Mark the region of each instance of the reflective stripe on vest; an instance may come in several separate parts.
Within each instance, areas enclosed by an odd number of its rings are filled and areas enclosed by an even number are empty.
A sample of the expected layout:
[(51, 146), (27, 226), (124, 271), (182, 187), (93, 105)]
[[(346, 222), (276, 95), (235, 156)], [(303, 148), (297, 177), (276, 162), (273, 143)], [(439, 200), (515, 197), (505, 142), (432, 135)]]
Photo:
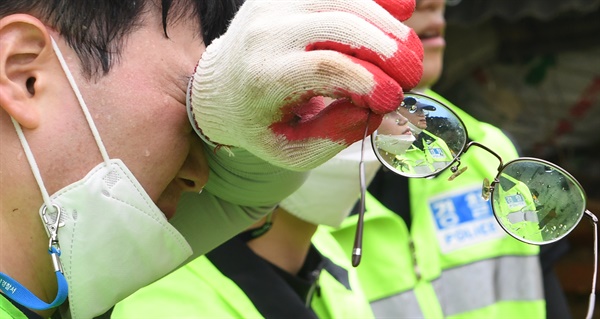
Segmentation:
[[(543, 299), (543, 288), (539, 279), (534, 276), (515, 276), (516, 273), (528, 273), (537, 274), (541, 271), (537, 256), (503, 256), (493, 259), (484, 260), (450, 269), (444, 270), (441, 277), (431, 282), (445, 316), (450, 316), (489, 306), (502, 301), (535, 301)], [(374, 301), (371, 304), (375, 316), (379, 318), (392, 317), (424, 317), (413, 289), (386, 298)], [(481, 285), (483, 283), (495, 281), (495, 286)]]
[(412, 290), (371, 302), (371, 307), (376, 318), (393, 318), (397, 317), (408, 318), (423, 318), (424, 316), (420, 308), (419, 303), (413, 290)]
[[(501, 301), (515, 301), (540, 300), (544, 298), (542, 283), (537, 276), (541, 271), (538, 256), (504, 256), (493, 259), (484, 260), (452, 269), (444, 270), (440, 279), (440, 287), (446, 287), (454, 289), (448, 293), (442, 288), (438, 292), (439, 300), (446, 315), (452, 315), (488, 306)], [(495, 286), (482, 286), (480, 282), (495, 282)], [(533, 276), (519, 276), (524, 273), (529, 273)]]

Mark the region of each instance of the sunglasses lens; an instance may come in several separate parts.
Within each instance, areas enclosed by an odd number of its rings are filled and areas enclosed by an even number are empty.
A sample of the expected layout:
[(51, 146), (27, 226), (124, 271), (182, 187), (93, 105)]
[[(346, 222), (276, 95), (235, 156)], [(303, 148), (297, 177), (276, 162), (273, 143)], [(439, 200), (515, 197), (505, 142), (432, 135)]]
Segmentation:
[(535, 159), (519, 159), (506, 165), (500, 173), (492, 194), (492, 203), (494, 212), (499, 223), (509, 234), (518, 239), (533, 244), (544, 244), (556, 241), (570, 233), (579, 222), (584, 214), (586, 202), (585, 195), (579, 183), (569, 174), (561, 168), (553, 164)]
[(450, 166), (465, 147), (467, 139), (466, 129), (457, 115), (442, 103), (422, 94), (414, 93), (405, 93), (405, 100), (398, 109), (384, 116), (381, 124), (371, 137), (375, 153), (384, 166), (400, 175), (408, 177), (428, 177), (436, 175)]

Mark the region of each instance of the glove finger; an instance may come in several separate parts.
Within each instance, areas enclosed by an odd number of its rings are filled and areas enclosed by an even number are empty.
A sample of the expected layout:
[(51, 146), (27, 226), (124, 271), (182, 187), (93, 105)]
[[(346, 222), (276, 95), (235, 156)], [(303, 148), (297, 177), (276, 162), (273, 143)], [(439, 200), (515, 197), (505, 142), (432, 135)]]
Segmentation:
[[(290, 141), (317, 138), (328, 139), (334, 142), (348, 145), (363, 137), (365, 130), (365, 123), (369, 122), (369, 134), (376, 129), (381, 120), (381, 116), (397, 108), (403, 98), (402, 88), (390, 77), (377, 67), (367, 62), (332, 51), (314, 51), (293, 54), (273, 61), (273, 66), (279, 66), (271, 71), (279, 76), (270, 78), (274, 83), (287, 84), (278, 88), (271, 86), (272, 92), (262, 92), (266, 95), (277, 95), (276, 100), (282, 101), (283, 105), (280, 109), (280, 118), (270, 125), (271, 129), (275, 134), (284, 136)], [(323, 102), (314, 97), (324, 96), (339, 100), (325, 108)]]
[[(309, 1), (302, 1), (286, 2), (286, 18), (293, 13), (306, 17), (309, 14), (344, 12), (352, 15), (370, 23), (380, 29), (385, 33), (401, 42), (405, 42), (409, 28), (401, 22), (407, 20), (413, 13), (415, 9), (415, 0), (313, 0)], [(261, 6), (261, 10), (269, 10), (265, 8), (270, 5), (270, 10), (276, 10), (271, 7), (277, 7), (277, 3), (271, 3), (263, 0)]]
[(374, 0), (378, 4), (391, 14), (392, 16), (401, 21), (405, 21), (411, 16), (415, 9), (416, 4), (414, 0)]
[[(421, 79), (423, 53), (422, 44), (416, 33), (393, 16), (388, 10), (398, 17), (410, 16), (414, 9), (414, 0), (325, 0), (286, 1), (284, 8), (279, 1), (269, 0), (247, 1), (238, 14), (242, 13), (255, 18), (244, 23), (232, 23), (229, 29), (246, 35), (240, 38), (245, 41), (243, 47), (246, 52), (263, 52), (270, 55), (288, 51), (290, 49), (315, 50), (332, 50), (341, 52), (375, 64), (393, 78), (407, 91), (416, 86)], [(290, 39), (290, 41), (271, 41), (277, 39)], [(268, 17), (268, 23), (258, 17)], [(270, 46), (264, 46), (265, 42), (270, 42)]]
[[(346, 12), (319, 12), (308, 15), (304, 15), (293, 18), (289, 18), (284, 21), (274, 21), (270, 27), (280, 29), (282, 34), (292, 35), (300, 45), (304, 44), (303, 49), (307, 51), (328, 50), (340, 52), (375, 65), (380, 68), (397, 82), (407, 92), (419, 83), (422, 73), (422, 64), (423, 52), (420, 40), (414, 31), (396, 20), (383, 11), (395, 23), (396, 35), (403, 34), (399, 37), (392, 36), (372, 23)], [(272, 47), (274, 51), (286, 51), (282, 47)], [(288, 43), (282, 43), (281, 46), (288, 45)]]
[[(365, 133), (366, 128), (368, 136), (379, 126), (382, 120), (383, 114), (374, 114), (367, 109), (358, 107), (349, 99), (339, 99), (324, 108), (320, 106), (319, 98), (315, 97), (307, 102), (297, 105), (298, 112), (292, 112), (285, 114), (281, 120), (269, 126), (274, 135), (285, 137), (286, 142), (299, 142), (319, 140), (327, 140), (337, 144), (347, 146), (363, 138)], [(323, 110), (316, 115), (306, 118), (298, 116), (301, 113), (306, 113), (306, 109), (310, 109), (313, 107), (322, 108)]]
[(242, 6), (242, 10), (254, 10), (255, 15), (264, 12), (284, 14), (289, 13), (306, 13), (329, 12), (346, 12), (354, 14), (381, 27), (393, 20), (405, 21), (411, 16), (415, 9), (415, 0), (315, 0), (293, 1), (285, 1), (285, 6), (282, 7), (282, 0), (260, 0), (256, 1), (246, 0), (247, 6)]
[[(384, 114), (392, 111), (399, 106), (403, 98), (403, 89), (395, 80), (378, 67), (368, 62), (334, 51), (313, 51), (293, 53), (273, 60), (270, 67), (269, 74), (262, 74), (261, 79), (255, 78), (254, 81), (268, 83), (276, 83), (280, 85), (271, 85), (268, 92), (263, 92), (266, 96), (273, 95), (275, 100), (281, 101), (283, 108), (292, 108), (302, 103), (306, 103), (315, 96), (326, 96), (334, 99), (347, 98), (357, 107), (366, 108), (377, 114)], [(259, 83), (259, 87), (265, 86)]]

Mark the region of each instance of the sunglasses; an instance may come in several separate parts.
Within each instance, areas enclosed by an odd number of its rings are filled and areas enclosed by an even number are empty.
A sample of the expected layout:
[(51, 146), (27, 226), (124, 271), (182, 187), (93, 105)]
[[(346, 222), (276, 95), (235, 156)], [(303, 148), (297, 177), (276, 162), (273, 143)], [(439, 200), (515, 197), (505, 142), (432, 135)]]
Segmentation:
[[(567, 236), (579, 223), (585, 214), (590, 218), (594, 227), (594, 270), (587, 318), (591, 318), (594, 310), (598, 263), (598, 218), (586, 208), (586, 195), (582, 186), (570, 173), (553, 163), (537, 158), (523, 157), (512, 160), (505, 163), (500, 155), (487, 146), (474, 141), (468, 141), (468, 133), (466, 127), (458, 115), (444, 104), (426, 95), (412, 92), (405, 94), (404, 101), (396, 110), (384, 116), (381, 124), (371, 136), (373, 151), (384, 167), (401, 176), (412, 178), (434, 178), (449, 169), (451, 173), (448, 179), (449, 183), (459, 177), (469, 167), (461, 165), (461, 156), (473, 147), (485, 150), (498, 160), (497, 174), (482, 181), (481, 197), (490, 202), (494, 216), (501, 228), (517, 240), (534, 245), (543, 245), (553, 243)], [(361, 190), (360, 207), (352, 257), (352, 262), (355, 267), (359, 265), (362, 253), (362, 242), (366, 187), (363, 156), (361, 156), (359, 171)], [(416, 121), (412, 115), (423, 110), (427, 111), (425, 120)], [(364, 155), (366, 135), (366, 130), (362, 150)]]

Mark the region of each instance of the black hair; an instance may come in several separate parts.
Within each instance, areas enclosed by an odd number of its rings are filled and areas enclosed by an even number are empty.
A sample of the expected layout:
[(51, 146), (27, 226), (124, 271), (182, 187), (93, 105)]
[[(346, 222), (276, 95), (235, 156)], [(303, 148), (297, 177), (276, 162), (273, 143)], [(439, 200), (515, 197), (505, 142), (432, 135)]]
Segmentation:
[(229, 23), (243, 2), (243, 0), (0, 0), (0, 17), (18, 13), (25, 13), (33, 15), (49, 26), (58, 31), (75, 51), (80, 59), (84, 74), (90, 77), (96, 75), (106, 75), (118, 57), (125, 37), (137, 28), (146, 11), (150, 9), (155, 10), (160, 6), (165, 37), (168, 37), (168, 23), (183, 17), (197, 17), (203, 41), (207, 46), (216, 38), (224, 33)]

